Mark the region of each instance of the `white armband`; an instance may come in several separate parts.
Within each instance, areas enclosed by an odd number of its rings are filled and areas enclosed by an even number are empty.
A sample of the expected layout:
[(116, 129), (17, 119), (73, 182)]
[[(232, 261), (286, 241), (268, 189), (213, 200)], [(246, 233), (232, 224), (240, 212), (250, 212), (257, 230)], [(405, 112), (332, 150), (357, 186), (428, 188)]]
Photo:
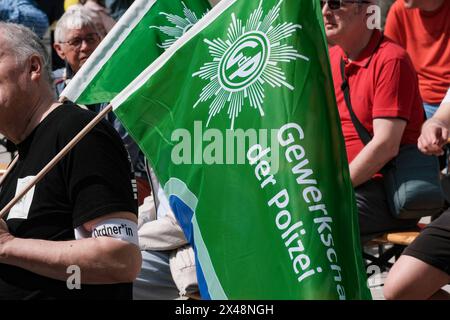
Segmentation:
[(88, 238), (89, 237), (95, 238), (102, 237), (109, 237), (124, 241), (139, 246), (137, 226), (135, 222), (125, 219), (109, 219), (101, 222), (93, 227), (92, 232), (90, 235), (80, 227), (75, 229), (75, 235), (76, 239)]

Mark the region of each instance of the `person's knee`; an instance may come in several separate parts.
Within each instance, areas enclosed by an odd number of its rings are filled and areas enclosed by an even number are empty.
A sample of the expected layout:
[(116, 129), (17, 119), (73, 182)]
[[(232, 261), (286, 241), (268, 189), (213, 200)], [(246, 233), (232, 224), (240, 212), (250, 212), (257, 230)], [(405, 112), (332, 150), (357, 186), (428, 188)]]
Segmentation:
[(411, 281), (409, 277), (405, 277), (406, 270), (398, 266), (394, 266), (389, 273), (387, 278), (384, 283), (383, 289), (383, 293), (386, 300), (402, 300), (417, 299), (417, 287), (415, 283)]
[(411, 288), (410, 287), (411, 283), (404, 277), (403, 260), (401, 261), (397, 261), (396, 264), (390, 271), (384, 283), (383, 289), (383, 293), (386, 300), (401, 300), (408, 299), (408, 292), (411, 293)]
[(383, 291), (384, 298), (387, 300), (401, 300), (405, 297), (402, 293), (401, 285), (400, 287), (397, 280), (396, 282), (395, 279), (390, 279), (388, 278), (385, 282), (384, 284)]

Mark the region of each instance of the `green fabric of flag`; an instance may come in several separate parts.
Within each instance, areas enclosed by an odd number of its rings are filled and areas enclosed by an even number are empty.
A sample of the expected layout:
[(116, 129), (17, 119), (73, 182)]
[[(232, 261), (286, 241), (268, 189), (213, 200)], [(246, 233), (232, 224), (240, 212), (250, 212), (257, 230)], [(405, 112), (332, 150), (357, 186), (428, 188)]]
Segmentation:
[(262, 1), (232, 0), (220, 2), (197, 24), (131, 83), (112, 103), (116, 114), (147, 156), (160, 180), (171, 206), (187, 237), (195, 246), (201, 297), (216, 299), (371, 299), (362, 259), (356, 207), (335, 99), (319, 0), (266, 0)]
[(208, 0), (137, 0), (132, 5), (100, 44), (62, 93), (61, 96), (82, 104), (89, 104), (109, 102), (164, 51), (188, 30), (211, 8)]

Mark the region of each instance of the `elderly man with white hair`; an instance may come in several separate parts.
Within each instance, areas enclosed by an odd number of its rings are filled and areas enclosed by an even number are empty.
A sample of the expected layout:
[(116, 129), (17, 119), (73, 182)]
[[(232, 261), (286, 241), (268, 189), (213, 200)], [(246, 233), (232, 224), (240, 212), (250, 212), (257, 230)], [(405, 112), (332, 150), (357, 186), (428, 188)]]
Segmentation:
[(53, 46), (60, 58), (66, 62), (66, 66), (53, 72), (53, 77), (55, 81), (56, 92), (59, 97), (68, 82), (87, 60), (100, 43), (102, 39), (100, 34), (93, 19), (89, 14), (89, 11), (80, 5), (76, 5), (69, 8), (67, 12), (59, 19), (55, 29), (54, 42)]
[[(72, 298), (95, 299), (132, 299), (132, 282), (140, 271), (141, 259), (137, 237), (137, 204), (132, 188), (133, 176), (125, 148), (116, 132), (106, 121), (102, 121), (91, 130), (71, 151), (15, 204), (0, 221), (0, 299), (68, 299)], [(0, 23), (0, 133), (15, 143), (18, 148), (19, 158), (2, 183), (0, 191), (0, 208), (4, 208), (72, 138), (94, 118), (93, 114), (71, 103), (56, 103), (50, 76), (48, 55), (37, 35), (27, 28), (16, 24)]]

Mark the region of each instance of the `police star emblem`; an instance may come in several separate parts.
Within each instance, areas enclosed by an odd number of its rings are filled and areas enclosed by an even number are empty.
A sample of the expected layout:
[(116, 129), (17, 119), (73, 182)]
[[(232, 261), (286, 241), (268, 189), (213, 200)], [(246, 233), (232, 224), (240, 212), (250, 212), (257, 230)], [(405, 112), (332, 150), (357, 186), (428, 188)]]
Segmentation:
[(258, 110), (261, 118), (264, 114), (263, 105), (267, 83), (273, 88), (285, 87), (294, 91), (294, 86), (288, 83), (284, 72), (279, 64), (294, 61), (300, 58), (309, 61), (307, 57), (299, 54), (293, 46), (281, 43), (281, 41), (291, 37), (301, 25), (288, 22), (282, 22), (274, 25), (280, 14), (281, 0), (263, 17), (262, 0), (258, 6), (250, 15), (245, 24), (232, 12), (232, 21), (228, 29), (226, 41), (219, 38), (213, 40), (203, 39), (209, 47), (209, 52), (214, 61), (203, 64), (199, 71), (194, 73), (192, 77), (199, 77), (210, 82), (203, 89), (194, 107), (213, 98), (209, 108), (208, 127), (212, 118), (219, 114), (227, 104), (227, 111), (231, 124), (231, 129), (234, 129), (235, 121), (247, 100), (251, 107)]
[(158, 44), (158, 46), (166, 50), (177, 40), (182, 36), (195, 24), (200, 20), (195, 13), (187, 7), (183, 1), (180, 1), (183, 7), (183, 11), (184, 17), (173, 14), (162, 12), (160, 14), (166, 17), (167, 21), (174, 26), (150, 26), (150, 28), (154, 28), (167, 35), (170, 38), (166, 40), (161, 44)]

